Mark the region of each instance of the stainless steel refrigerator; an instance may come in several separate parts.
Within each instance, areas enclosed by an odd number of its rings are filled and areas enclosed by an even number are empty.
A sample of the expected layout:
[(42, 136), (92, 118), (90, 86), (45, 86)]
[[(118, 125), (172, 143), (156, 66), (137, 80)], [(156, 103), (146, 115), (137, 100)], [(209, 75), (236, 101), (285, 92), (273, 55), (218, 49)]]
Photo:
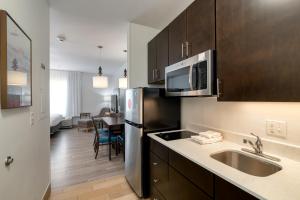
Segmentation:
[(179, 97), (165, 97), (165, 89), (155, 88), (137, 88), (135, 89), (128, 89), (126, 92), (125, 133), (125, 175), (129, 184), (139, 197), (148, 197), (150, 185), (149, 177), (149, 155), (150, 153), (147, 135), (149, 133), (163, 131), (180, 129), (180, 112), (181, 106)]

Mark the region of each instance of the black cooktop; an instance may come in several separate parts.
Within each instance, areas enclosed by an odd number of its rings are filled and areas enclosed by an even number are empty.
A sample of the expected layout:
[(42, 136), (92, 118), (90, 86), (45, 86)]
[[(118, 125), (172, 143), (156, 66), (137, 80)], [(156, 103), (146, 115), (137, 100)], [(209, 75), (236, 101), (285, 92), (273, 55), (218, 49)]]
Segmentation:
[(176, 132), (160, 133), (155, 135), (167, 141), (175, 140), (180, 139), (189, 138), (193, 135), (197, 135), (198, 134), (188, 131), (176, 131)]

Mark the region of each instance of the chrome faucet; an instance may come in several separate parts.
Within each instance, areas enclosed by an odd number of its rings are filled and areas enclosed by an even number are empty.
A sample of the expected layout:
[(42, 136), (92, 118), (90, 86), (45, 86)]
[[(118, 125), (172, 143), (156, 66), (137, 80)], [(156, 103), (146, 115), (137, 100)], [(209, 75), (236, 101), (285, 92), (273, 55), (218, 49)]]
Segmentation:
[(243, 142), (243, 143), (248, 144), (246, 143), (250, 144), (250, 145), (254, 150), (254, 151), (244, 148), (242, 148), (242, 152), (243, 151), (257, 155), (262, 157), (276, 161), (280, 161), (280, 159), (269, 155), (264, 154), (262, 150), (263, 146), (262, 142), (260, 137), (253, 133), (249, 133), (253, 136), (256, 137), (255, 145), (251, 140), (244, 139)]
[(262, 142), (259, 136), (258, 136), (253, 133), (249, 133), (253, 136), (257, 138), (256, 139), (255, 146), (252, 141), (248, 140), (246, 140), (246, 143), (250, 144), (251, 146), (254, 150), (256, 154), (262, 154), (262, 150), (263, 146)]

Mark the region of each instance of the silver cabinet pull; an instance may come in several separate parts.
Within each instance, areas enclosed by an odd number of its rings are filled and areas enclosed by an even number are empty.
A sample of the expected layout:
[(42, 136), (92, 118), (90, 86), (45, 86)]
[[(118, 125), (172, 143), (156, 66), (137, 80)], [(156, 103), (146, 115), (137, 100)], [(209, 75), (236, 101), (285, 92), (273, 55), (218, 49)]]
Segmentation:
[(182, 58), (184, 58), (184, 43), (182, 43), (182, 47), (181, 45), (182, 49), (181, 54)]
[(222, 96), (223, 94), (221, 90), (222, 90), (222, 82), (218, 77), (217, 80), (217, 96), (218, 98)]
[(7, 156), (7, 158), (5, 160), (5, 166), (7, 166), (7, 167), (11, 165), (12, 164), (14, 160), (11, 156)]
[(153, 69), (152, 72), (152, 77), (154, 81), (155, 78), (155, 69)]
[(186, 48), (186, 57), (189, 57), (189, 45), (190, 45), (188, 41), (185, 42)]
[(157, 162), (153, 162), (153, 166), (157, 166), (159, 164)]
[(154, 184), (155, 183), (158, 183), (159, 181), (159, 179), (153, 179)]
[(159, 71), (160, 70), (156, 69), (156, 78), (159, 79), (160, 75)]

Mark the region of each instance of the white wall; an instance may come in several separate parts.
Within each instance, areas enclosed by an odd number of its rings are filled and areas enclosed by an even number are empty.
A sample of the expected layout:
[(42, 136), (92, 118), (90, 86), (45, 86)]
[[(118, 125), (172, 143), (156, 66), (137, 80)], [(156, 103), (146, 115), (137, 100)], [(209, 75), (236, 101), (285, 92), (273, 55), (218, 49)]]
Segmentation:
[(127, 44), (128, 52), (128, 78), (129, 88), (140, 87), (148, 87), (148, 77), (147, 73), (148, 59), (148, 50), (147, 45), (150, 40), (154, 38), (155, 35), (159, 33), (160, 30), (138, 24), (130, 23), (128, 33), (128, 46)]
[[(40, 66), (43, 62), (48, 68), (49, 64), (49, 9), (46, 0), (0, 0), (0, 8), (9, 12), (9, 13), (32, 39), (33, 69), (33, 106), (29, 108), (6, 110), (0, 110), (0, 199), (7, 200), (15, 200), (19, 199), (26, 200), (40, 200), (50, 182), (50, 164), (49, 160), (50, 156), (49, 121), (49, 105), (47, 101), (45, 106), (46, 112), (44, 116), (40, 112), (40, 98), (41, 92), (40, 81), (46, 84), (43, 88), (43, 92), (48, 100), (49, 96), (49, 72), (47, 71), (44, 77), (45, 80), (41, 80), (40, 71)], [(5, 167), (3, 162), (7, 155), (11, 155), (15, 160), (9, 169)], [(34, 112), (34, 124), (31, 128), (29, 120), (30, 112)]]
[[(226, 131), (234, 132), (242, 134), (248, 134), (252, 132), (259, 135), (263, 138), (282, 142), (290, 144), (300, 145), (300, 125), (299, 121), (300, 117), (300, 103), (288, 103), (256, 102), (218, 102), (214, 96), (210, 98), (183, 98), (182, 105), (182, 124), (184, 128), (190, 123), (199, 124)], [(265, 126), (266, 128), (266, 120), (270, 119), (272, 120), (287, 121), (287, 138), (284, 139), (273, 137), (266, 135)]]

